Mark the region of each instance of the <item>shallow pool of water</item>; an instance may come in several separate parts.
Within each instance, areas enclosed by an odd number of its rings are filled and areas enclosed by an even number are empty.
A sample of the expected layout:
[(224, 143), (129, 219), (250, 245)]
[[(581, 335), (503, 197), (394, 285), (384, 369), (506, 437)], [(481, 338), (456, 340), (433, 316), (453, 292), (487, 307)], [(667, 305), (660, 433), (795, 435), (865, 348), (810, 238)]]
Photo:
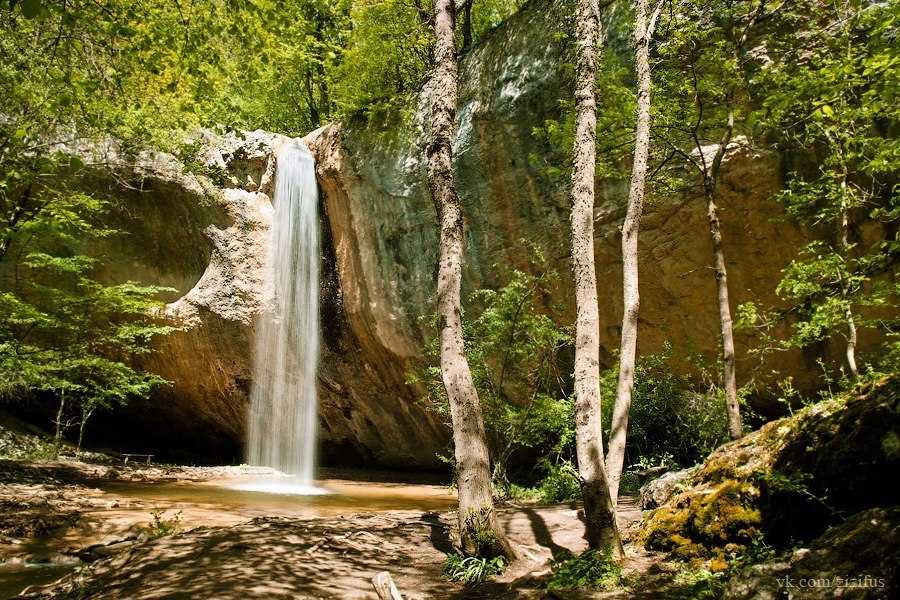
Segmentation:
[(315, 484), (330, 494), (302, 495), (293, 493), (266, 492), (236, 488), (253, 480), (223, 479), (203, 482), (153, 484), (143, 483), (108, 483), (101, 486), (104, 491), (127, 498), (132, 498), (163, 507), (217, 509), (224, 513), (245, 514), (249, 517), (262, 516), (328, 517), (345, 514), (407, 510), (438, 511), (450, 509), (455, 504), (455, 497), (445, 486), (402, 483), (364, 482), (336, 479), (319, 480)]

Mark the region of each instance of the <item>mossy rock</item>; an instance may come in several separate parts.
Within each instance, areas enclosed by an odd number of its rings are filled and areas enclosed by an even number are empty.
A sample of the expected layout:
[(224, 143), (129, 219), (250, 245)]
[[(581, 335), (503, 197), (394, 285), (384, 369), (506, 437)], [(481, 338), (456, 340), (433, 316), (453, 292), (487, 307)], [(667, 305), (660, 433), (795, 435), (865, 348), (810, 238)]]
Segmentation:
[(816, 538), (829, 526), (843, 522), (850, 515), (868, 508), (900, 504), (899, 487), (885, 484), (900, 467), (900, 376), (890, 376), (841, 398), (815, 404), (790, 417), (768, 423), (759, 430), (717, 449), (685, 484), (688, 488), (675, 495), (646, 518), (637, 539), (648, 548), (669, 551), (682, 558), (719, 558), (742, 550), (753, 538), (764, 535), (769, 542), (782, 547)]
[(762, 516), (757, 506), (759, 489), (747, 480), (725, 479), (718, 482), (698, 485), (679, 494), (654, 512), (644, 524), (639, 538), (648, 548), (671, 551), (674, 556), (685, 559), (707, 556), (720, 556), (727, 551), (737, 551), (761, 533)]
[(840, 525), (831, 528), (805, 548), (796, 549), (787, 556), (779, 557), (745, 569), (732, 577), (727, 584), (724, 595), (725, 600), (746, 600), (762, 598), (788, 598), (797, 599), (839, 598), (864, 600), (896, 598), (899, 590), (898, 567), (900, 563), (900, 505), (895, 507), (870, 509), (856, 514)]

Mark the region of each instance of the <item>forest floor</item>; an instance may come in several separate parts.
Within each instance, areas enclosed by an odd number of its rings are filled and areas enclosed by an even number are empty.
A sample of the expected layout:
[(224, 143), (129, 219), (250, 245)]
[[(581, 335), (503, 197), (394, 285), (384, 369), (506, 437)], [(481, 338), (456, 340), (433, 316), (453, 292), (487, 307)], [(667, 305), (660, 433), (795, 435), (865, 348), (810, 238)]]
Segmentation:
[[(160, 484), (170, 482), (203, 481), (242, 471), (240, 467), (105, 466), (69, 461), (50, 463), (0, 460), (0, 525), (7, 559), (27, 560), (27, 552), (48, 550), (28, 542), (57, 528), (67, 534), (51, 538), (57, 562), (80, 561), (63, 579), (46, 585), (30, 587), (25, 598), (218, 598), (374, 598), (371, 578), (379, 571), (389, 571), (407, 599), (444, 598), (542, 598), (550, 560), (562, 551), (578, 552), (584, 549), (583, 525), (575, 505), (503, 507), (500, 520), (523, 556), (494, 581), (469, 588), (442, 578), (442, 564), (451, 547), (448, 531), (455, 516), (450, 511), (394, 510), (310, 518), (299, 516), (265, 516), (249, 518), (245, 512), (200, 505), (181, 504), (177, 522), (148, 523), (154, 500), (122, 496), (103, 489), (110, 479)], [(555, 593), (558, 598), (605, 598), (666, 597), (661, 591), (672, 579), (672, 572), (660, 556), (628, 547), (625, 568), (630, 588), (591, 595), (583, 592)], [(628, 538), (642, 516), (633, 498), (623, 497), (618, 518)], [(168, 524), (178, 528), (174, 533), (165, 530)]]
[[(553, 554), (563, 550), (577, 552), (584, 549), (583, 528), (575, 506), (509, 508), (501, 510), (501, 523), (524, 557), (495, 581), (471, 588), (442, 579), (442, 564), (451, 548), (448, 532), (454, 515), (447, 512), (395, 511), (314, 519), (283, 517), (262, 517), (230, 526), (205, 526), (143, 542), (133, 544), (56, 583), (28, 590), (26, 598), (87, 597), (101, 599), (134, 598), (374, 598), (371, 578), (380, 571), (389, 571), (406, 599), (445, 598), (544, 598), (543, 584)], [(659, 562), (656, 556), (629, 552), (625, 573), (647, 575)], [(619, 513), (624, 525), (629, 526), (641, 515), (629, 500)], [(605, 598), (636, 597), (623, 591), (596, 596)], [(577, 595), (560, 595), (565, 598), (588, 597)]]
[[(499, 518), (522, 557), (495, 580), (470, 588), (441, 577), (446, 554), (452, 551), (449, 532), (455, 517), (448, 509), (454, 501), (444, 485), (381, 483), (372, 474), (354, 474), (354, 479), (370, 477), (377, 481), (342, 483), (350, 496), (356, 486), (370, 495), (351, 498), (352, 504), (320, 504), (307, 513), (285, 503), (258, 506), (210, 501), (210, 483), (252, 474), (252, 467), (196, 467), (117, 462), (106, 455), (85, 455), (90, 462), (68, 458), (56, 460), (0, 459), (0, 599), (16, 593), (31, 583), (24, 597), (121, 599), (160, 598), (374, 598), (371, 578), (379, 571), (389, 571), (406, 599), (445, 598), (542, 598), (551, 560), (565, 551), (578, 552), (586, 548), (583, 525), (576, 505), (502, 507)], [(660, 598), (674, 579), (674, 568), (661, 557), (626, 545), (627, 588), (605, 593), (555, 592), (557, 598)], [(622, 498), (618, 517), (627, 541), (635, 531), (642, 515), (633, 497)], [(163, 495), (168, 489), (201, 491), (204, 496), (175, 499)], [(392, 504), (370, 494), (391, 493)]]

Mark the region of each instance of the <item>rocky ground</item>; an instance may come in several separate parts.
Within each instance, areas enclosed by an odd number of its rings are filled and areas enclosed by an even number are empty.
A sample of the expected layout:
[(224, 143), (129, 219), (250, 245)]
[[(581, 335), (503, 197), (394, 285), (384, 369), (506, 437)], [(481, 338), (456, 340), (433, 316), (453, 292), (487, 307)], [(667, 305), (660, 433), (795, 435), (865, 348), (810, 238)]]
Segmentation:
[[(563, 551), (578, 552), (584, 549), (583, 527), (575, 505), (545, 507), (513, 506), (502, 509), (502, 519), (509, 534), (521, 550), (522, 558), (495, 581), (472, 588), (444, 580), (441, 570), (447, 552), (451, 551), (449, 532), (454, 516), (449, 512), (393, 510), (319, 518), (288, 516), (249, 517), (250, 513), (223, 506), (212, 507), (196, 503), (178, 503), (154, 524), (152, 513), (160, 499), (116, 493), (116, 484), (138, 483), (153, 486), (190, 482), (199, 483), (245, 475), (247, 467), (196, 467), (114, 463), (101, 455), (99, 463), (74, 460), (0, 460), (0, 553), (5, 569), (28, 564), (51, 563), (60, 567), (45, 569), (48, 579), (63, 576), (59, 581), (31, 586), (22, 596), (29, 598), (372, 598), (371, 578), (379, 571), (390, 571), (406, 598), (501, 598), (542, 597), (551, 559)], [(632, 591), (620, 590), (610, 597), (628, 598), (652, 580), (655, 590), (671, 582), (671, 569), (659, 560), (663, 556), (630, 547), (626, 570), (636, 584)], [(636, 498), (625, 497), (618, 516), (629, 538), (635, 534), (642, 514)]]

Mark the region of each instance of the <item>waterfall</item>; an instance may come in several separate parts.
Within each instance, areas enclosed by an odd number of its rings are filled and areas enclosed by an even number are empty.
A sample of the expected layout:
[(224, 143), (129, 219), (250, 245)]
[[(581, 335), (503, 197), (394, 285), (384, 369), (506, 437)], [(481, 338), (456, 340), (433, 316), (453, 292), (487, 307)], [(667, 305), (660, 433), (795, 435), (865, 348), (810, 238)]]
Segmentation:
[(270, 235), (270, 247), (266, 265), (266, 306), (257, 321), (247, 444), (248, 464), (270, 467), (291, 476), (290, 481), (262, 486), (268, 491), (291, 491), (295, 493), (315, 493), (318, 489), (313, 487), (317, 430), (317, 399), (316, 374), (319, 357), (319, 239), (318, 196), (313, 157), (302, 141), (294, 141), (285, 146), (278, 155), (274, 199), (274, 213)]

